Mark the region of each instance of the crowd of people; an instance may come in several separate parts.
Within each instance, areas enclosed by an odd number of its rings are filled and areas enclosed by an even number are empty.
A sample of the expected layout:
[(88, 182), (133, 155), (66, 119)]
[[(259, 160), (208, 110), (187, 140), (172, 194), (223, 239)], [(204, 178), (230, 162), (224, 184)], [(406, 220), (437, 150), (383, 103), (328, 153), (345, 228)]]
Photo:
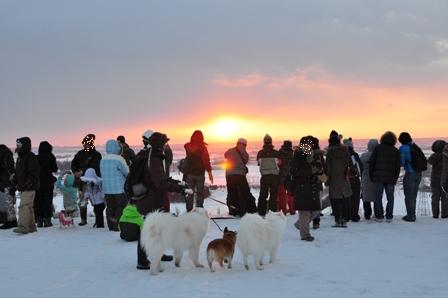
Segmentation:
[[(422, 173), (427, 167), (427, 162), (431, 165), (432, 211), (434, 218), (448, 218), (448, 144), (442, 140), (437, 140), (432, 147), (433, 153), (427, 160), (422, 151), (413, 141), (409, 133), (403, 131), (398, 138), (390, 131), (383, 134), (380, 140), (369, 140), (366, 152), (360, 156), (355, 152), (352, 138), (345, 139), (335, 131), (331, 131), (328, 141), (328, 146), (322, 149), (317, 138), (310, 136), (303, 137), (295, 147), (290, 140), (285, 140), (279, 151), (274, 148), (272, 137), (266, 133), (263, 139), (263, 146), (256, 157), (261, 176), (258, 201), (253, 196), (247, 179), (249, 155), (246, 149), (248, 141), (243, 138), (238, 139), (236, 145), (225, 152), (226, 165), (227, 203), (229, 214), (240, 217), (247, 213), (256, 213), (264, 217), (268, 211), (282, 211), (286, 214), (295, 214), (298, 210), (299, 218), (295, 225), (300, 231), (300, 239), (307, 241), (315, 240), (310, 233), (310, 222), (314, 230), (320, 227), (321, 211), (330, 205), (336, 222), (333, 227), (346, 228), (349, 221), (356, 222), (360, 221), (359, 209), (362, 198), (365, 220), (393, 221), (394, 192), (402, 167), (405, 171), (403, 185), (407, 213), (402, 219), (413, 223), (416, 219), (416, 201)], [(14, 233), (25, 234), (36, 232), (38, 228), (51, 227), (54, 208), (52, 203), (54, 188), (59, 189), (63, 196), (63, 211), (66, 216), (82, 218), (78, 225), (87, 225), (87, 204), (92, 204), (95, 216), (94, 228), (104, 228), (104, 209), (108, 230), (120, 232), (120, 237), (127, 241), (139, 241), (144, 215), (157, 210), (169, 212), (169, 192), (182, 193), (185, 197), (187, 212), (196, 207), (203, 207), (206, 174), (213, 185), (213, 177), (209, 154), (203, 133), (199, 130), (194, 131), (189, 142), (184, 145), (186, 156), (178, 166), (184, 176), (181, 182), (170, 177), (170, 167), (173, 161), (173, 153), (168, 144), (169, 139), (165, 134), (148, 130), (142, 134), (143, 148), (136, 154), (127, 144), (124, 135), (107, 141), (105, 157), (95, 149), (95, 134), (87, 134), (82, 141), (82, 148), (74, 157), (71, 163), (71, 170), (59, 173), (52, 146), (46, 140), (40, 143), (37, 157), (32, 151), (31, 140), (27, 137), (17, 139), (15, 150), (18, 156), (14, 163), (13, 153), (6, 145), (0, 145), (0, 218), (3, 224), (0, 229), (15, 228)], [(137, 247), (137, 269), (149, 269), (149, 262), (139, 243)], [(15, 209), (16, 191), (20, 192), (20, 202), (18, 216)], [(329, 195), (322, 200), (323, 187), (328, 187)], [(384, 191), (387, 199), (385, 211), (383, 204)], [(173, 257), (164, 255), (162, 259), (168, 262)], [(396, 148), (397, 140), (402, 144)]]

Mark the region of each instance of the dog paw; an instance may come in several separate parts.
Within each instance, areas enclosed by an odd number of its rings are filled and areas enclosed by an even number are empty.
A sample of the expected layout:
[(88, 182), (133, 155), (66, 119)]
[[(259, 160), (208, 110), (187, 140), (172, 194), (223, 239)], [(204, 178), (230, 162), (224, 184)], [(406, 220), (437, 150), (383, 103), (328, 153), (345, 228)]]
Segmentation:
[(158, 271), (154, 270), (150, 270), (150, 274), (156, 276), (154, 275), (158, 275), (160, 273)]
[(180, 267), (180, 263), (175, 263), (175, 267)]
[(199, 264), (194, 265), (198, 268), (204, 268), (204, 265), (200, 264)]
[(244, 265), (245, 269), (249, 271), (249, 266), (248, 265)]

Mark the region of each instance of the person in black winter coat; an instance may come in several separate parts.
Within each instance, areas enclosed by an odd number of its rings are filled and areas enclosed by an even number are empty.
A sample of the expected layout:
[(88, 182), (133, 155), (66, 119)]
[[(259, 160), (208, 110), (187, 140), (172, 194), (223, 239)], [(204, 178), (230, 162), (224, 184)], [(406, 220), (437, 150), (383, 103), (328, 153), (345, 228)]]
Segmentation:
[(52, 152), (53, 147), (46, 140), (40, 143), (37, 157), (40, 168), (40, 187), (36, 194), (34, 205), (35, 215), (38, 227), (51, 227), (52, 225), (51, 221), (52, 213), (52, 205), (54, 185), (56, 179), (52, 174), (57, 172), (58, 168), (56, 163), (56, 159)]
[[(143, 162), (149, 164), (144, 173), (144, 179), (143, 183), (148, 189), (146, 194), (136, 202), (137, 209), (139, 213), (145, 216), (151, 212), (162, 209), (163, 203), (163, 197), (165, 192), (174, 192), (183, 193), (188, 192), (190, 195), (194, 192), (190, 189), (186, 190), (186, 187), (180, 184), (179, 181), (174, 180), (167, 176), (165, 171), (164, 162), (165, 157), (164, 152), (166, 145), (169, 140), (166, 135), (155, 131), (147, 140), (148, 146), (145, 143), (145, 148), (138, 153), (134, 163)], [(145, 252), (140, 245), (140, 238), (137, 247), (137, 269), (144, 270), (150, 269), (150, 264)], [(163, 255), (162, 261), (172, 261), (172, 256)]]
[(280, 161), (279, 167), (280, 171), (280, 181), (278, 191), (278, 201), (279, 209), (283, 211), (284, 214), (290, 213), (291, 215), (295, 214), (294, 202), (294, 198), (293, 193), (289, 192), (285, 186), (285, 180), (289, 173), (290, 169), (290, 165), (292, 160), (294, 156), (294, 152), (292, 148), (292, 142), (288, 140), (285, 140), (280, 150), (279, 149)]
[(12, 151), (5, 145), (3, 143), (0, 147), (0, 191), (3, 197), (6, 210), (4, 214), (4, 224), (0, 228), (1, 229), (7, 229), (17, 227), (17, 222), (15, 206), (15, 190), (11, 182), (10, 177), (14, 174), (15, 170), (15, 166)]
[(391, 221), (393, 217), (394, 195), (394, 191), (400, 172), (400, 151), (394, 146), (397, 142), (397, 138), (395, 134), (389, 131), (381, 136), (380, 144), (376, 146), (370, 158), (369, 169), (370, 178), (376, 185), (376, 196), (374, 204), (374, 213), (375, 217), (378, 221), (382, 221), (384, 218), (384, 212), (382, 200), (384, 190), (385, 190), (387, 199), (386, 214), (386, 220)]
[(14, 229), (14, 232), (22, 234), (32, 233), (37, 231), (35, 221), (33, 205), (36, 192), (39, 188), (39, 164), (36, 156), (31, 150), (31, 141), (29, 137), (25, 137), (17, 139), (16, 143), (18, 156), (16, 164), (16, 170), (13, 178), (13, 182), (20, 194), (21, 201), (20, 199), (18, 224), (18, 228)]
[(432, 144), (432, 149), (434, 153), (429, 157), (428, 162), (432, 167), (431, 176), (432, 202), (432, 212), (434, 218), (439, 218), (439, 214), (443, 218), (448, 218), (448, 198), (446, 193), (442, 189), (441, 185), (441, 181), (443, 162), (443, 152), (446, 142), (442, 140), (437, 140)]
[(361, 193), (361, 174), (363, 170), (362, 163), (358, 154), (354, 150), (353, 142), (346, 138), (343, 143), (348, 147), (349, 155), (350, 153), (351, 163), (350, 170), (348, 174), (349, 175), (350, 183), (352, 191), (352, 195), (348, 201), (348, 212), (349, 218), (346, 219), (357, 223), (360, 219), (359, 212), (359, 208)]
[(290, 173), (293, 178), (294, 192), (294, 196), (295, 200), (294, 205), (299, 212), (299, 227), (301, 240), (310, 241), (314, 240), (309, 231), (309, 225), (312, 220), (319, 215), (321, 210), (320, 193), (321, 182), (318, 176), (323, 174), (324, 168), (317, 165), (314, 155), (313, 144), (314, 138), (310, 136), (301, 138), (300, 143), (299, 150), (294, 153), (294, 157), (290, 166)]
[(84, 184), (80, 179), (84, 174), (88, 168), (93, 168), (99, 177), (101, 177), (100, 166), (100, 162), (102, 158), (101, 154), (96, 149), (94, 144), (95, 138), (95, 134), (89, 134), (82, 140), (83, 149), (77, 153), (72, 161), (71, 165), (71, 169), (75, 176), (75, 183), (80, 190), (79, 195), (80, 201), (79, 205), (80, 209), (81, 222), (82, 223), (78, 224), (82, 226), (87, 224), (87, 200), (85, 200), (82, 191)]

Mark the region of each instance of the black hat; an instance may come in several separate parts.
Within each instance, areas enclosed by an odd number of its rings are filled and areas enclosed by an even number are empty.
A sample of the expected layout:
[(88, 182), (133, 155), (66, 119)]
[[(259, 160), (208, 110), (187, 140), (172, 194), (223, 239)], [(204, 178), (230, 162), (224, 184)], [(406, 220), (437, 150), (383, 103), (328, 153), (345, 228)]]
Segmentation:
[(288, 148), (292, 149), (292, 142), (289, 140), (285, 140), (283, 143), (282, 147), (284, 148)]
[(165, 134), (158, 132), (154, 132), (149, 139), (149, 144), (154, 148), (162, 148), (169, 140), (169, 139), (166, 134)]

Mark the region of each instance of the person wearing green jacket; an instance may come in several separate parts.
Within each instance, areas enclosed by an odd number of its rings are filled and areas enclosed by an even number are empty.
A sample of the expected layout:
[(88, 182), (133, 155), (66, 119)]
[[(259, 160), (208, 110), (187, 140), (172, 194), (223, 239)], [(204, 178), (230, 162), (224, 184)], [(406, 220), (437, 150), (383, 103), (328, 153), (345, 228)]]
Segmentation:
[(128, 205), (123, 210), (122, 215), (119, 220), (120, 238), (124, 240), (129, 242), (138, 240), (140, 236), (140, 231), (143, 227), (144, 219), (143, 215), (139, 213), (135, 204), (135, 201), (131, 199)]

